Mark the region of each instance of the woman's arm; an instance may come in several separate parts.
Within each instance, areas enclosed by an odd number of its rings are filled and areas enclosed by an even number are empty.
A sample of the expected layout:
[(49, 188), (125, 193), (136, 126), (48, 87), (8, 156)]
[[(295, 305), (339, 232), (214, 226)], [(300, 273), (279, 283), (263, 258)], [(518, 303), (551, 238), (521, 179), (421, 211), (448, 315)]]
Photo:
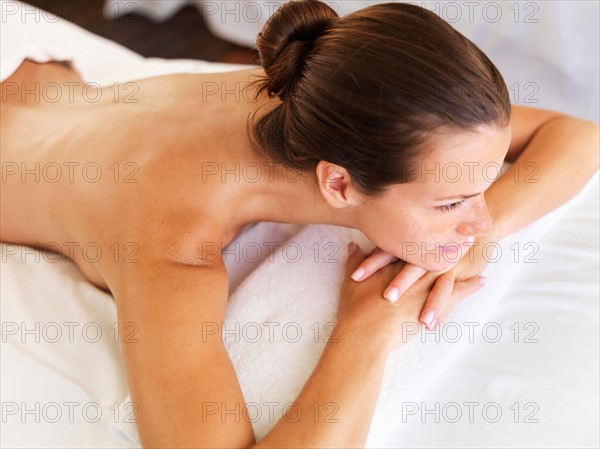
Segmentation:
[[(506, 161), (512, 163), (511, 167), (490, 186), (484, 194), (492, 220), (492, 229), (487, 235), (478, 237), (470, 250), (445, 276), (451, 279), (465, 279), (483, 273), (489, 260), (482, 254), (488, 244), (495, 244), (569, 201), (581, 190), (598, 170), (600, 147), (600, 127), (595, 123), (547, 110), (513, 106), (511, 123), (513, 134)], [(443, 321), (447, 313), (448, 298), (443, 294), (436, 293), (430, 296), (421, 313), (422, 320), (433, 315), (432, 326), (437, 321)]]
[(290, 409), (290, 419), (286, 416), (278, 421), (274, 428), (253, 447), (258, 449), (273, 448), (361, 448), (365, 445), (382, 381), (391, 340), (376, 332), (367, 333), (342, 329), (332, 335), (324, 350), (318, 363), (304, 387), (294, 402), (296, 406)]
[(239, 410), (239, 416), (247, 416), (243, 395), (235, 372), (219, 333), (212, 333), (216, 325), (220, 331), (225, 315), (228, 293), (227, 273), (223, 265), (188, 265), (167, 259), (151, 261), (140, 262), (121, 266), (121, 280), (111, 285), (117, 306), (118, 318), (123, 335), (135, 328), (135, 338), (120, 339), (132, 401), (136, 408), (137, 426), (142, 448), (215, 447), (248, 448), (255, 442), (251, 423), (232, 414), (222, 416), (221, 411)]
[[(491, 185), (484, 194), (492, 220), (492, 229), (487, 235), (476, 238), (474, 245), (453, 268), (443, 275), (452, 280), (467, 278), (484, 273), (489, 261), (483, 253), (488, 244), (495, 244), (564, 204), (579, 193), (599, 168), (600, 127), (595, 123), (547, 110), (513, 106), (511, 122), (512, 128), (512, 140), (505, 160), (513, 165)], [(432, 293), (420, 314), (422, 319), (433, 316), (430, 325), (443, 321), (448, 311), (448, 298), (442, 293)]]
[(479, 242), (497, 242), (561, 206), (579, 193), (599, 168), (600, 140), (600, 127), (596, 123), (545, 110), (513, 106), (511, 125), (513, 136), (506, 160), (513, 165), (487, 189), (484, 195), (489, 209), (493, 224), (492, 231)]
[[(286, 417), (279, 420), (273, 429), (256, 445), (253, 431), (242, 392), (234, 369), (221, 338), (221, 333), (212, 331), (224, 322), (228, 293), (227, 273), (224, 264), (217, 262), (201, 265), (186, 264), (172, 258), (120, 267), (121, 280), (114, 285), (119, 321), (124, 331), (134, 322), (137, 330), (134, 341), (122, 340), (121, 344), (132, 401), (136, 408), (137, 427), (142, 447), (183, 447), (188, 448), (221, 447), (235, 448), (302, 447), (363, 447), (368, 433), (391, 342), (380, 326), (367, 332), (354, 328), (337, 332), (334, 341), (328, 342), (318, 365)], [(209, 333), (203, 325), (210, 325)], [(301, 410), (300, 419), (295, 413)]]

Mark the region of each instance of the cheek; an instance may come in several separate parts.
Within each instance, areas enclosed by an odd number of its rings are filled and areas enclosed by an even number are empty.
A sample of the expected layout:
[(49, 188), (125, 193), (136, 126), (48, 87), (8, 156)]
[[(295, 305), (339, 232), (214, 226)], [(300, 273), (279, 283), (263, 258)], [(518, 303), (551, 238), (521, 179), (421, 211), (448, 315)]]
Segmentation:
[(413, 231), (419, 228), (405, 213), (397, 213), (393, 214), (389, 213), (383, 214), (378, 218), (372, 216), (370, 221), (366, 224), (362, 230), (365, 235), (378, 247), (389, 253), (398, 257), (399, 248), (405, 243), (403, 242), (412, 241), (419, 236)]
[(410, 220), (410, 227), (411, 233), (414, 237), (414, 241), (430, 243), (429, 242), (442, 240), (451, 234), (456, 225), (456, 219), (452, 217), (451, 213), (446, 213), (430, 208), (421, 208), (418, 213), (411, 215)]
[(449, 213), (445, 214), (436, 210), (419, 208), (412, 210), (406, 208), (393, 214), (388, 211), (380, 214), (378, 219), (374, 213), (364, 228), (364, 234), (379, 248), (403, 260), (431, 271), (443, 271), (456, 262), (447, 256), (435, 249), (437, 244), (443, 244), (452, 238), (457, 222), (456, 215)]
[(421, 246), (427, 242), (427, 247), (432, 247), (430, 241), (435, 238), (432, 232), (433, 221), (422, 215), (413, 215), (405, 213), (391, 221), (383, 224), (373, 235), (372, 241), (380, 248), (387, 252), (405, 260), (412, 255), (419, 253)]
[(396, 245), (394, 246), (410, 244), (419, 246), (424, 245), (428, 248), (433, 248), (436, 242), (443, 243), (451, 236), (456, 225), (456, 219), (451, 217), (450, 214), (446, 214), (430, 209), (419, 208), (412, 211), (406, 210), (402, 214), (398, 214), (393, 221), (382, 223), (381, 230), (378, 234), (381, 240), (388, 239), (387, 246)]
[(451, 212), (446, 214), (434, 210), (433, 213), (423, 214), (419, 217), (414, 217), (411, 231), (405, 234), (408, 238), (402, 248), (404, 254), (401, 258), (410, 263), (434, 272), (446, 270), (460, 260), (461, 254), (447, 254), (436, 248), (438, 244), (445, 244), (452, 240), (457, 223), (456, 217)]
[(434, 207), (430, 207), (422, 210), (422, 216), (426, 217), (424, 225), (432, 235), (446, 235), (456, 227), (459, 218), (461, 214), (461, 210), (457, 209), (449, 211), (444, 211)]

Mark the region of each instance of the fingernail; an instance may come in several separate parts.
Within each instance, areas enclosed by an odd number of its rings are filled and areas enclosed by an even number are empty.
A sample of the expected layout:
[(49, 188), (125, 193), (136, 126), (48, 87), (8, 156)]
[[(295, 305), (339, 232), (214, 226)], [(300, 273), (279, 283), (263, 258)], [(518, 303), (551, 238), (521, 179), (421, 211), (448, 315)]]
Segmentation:
[(384, 296), (387, 300), (391, 302), (395, 302), (398, 300), (399, 296), (399, 292), (397, 288), (392, 288), (387, 290), (384, 294)]
[(485, 285), (487, 281), (487, 278), (482, 276), (483, 277), (480, 277), (479, 281), (481, 285)]
[(351, 276), (351, 278), (357, 281), (364, 275), (365, 271), (363, 268), (358, 268)]
[(354, 242), (350, 242), (348, 245), (348, 253), (349, 255), (353, 254), (356, 250), (356, 244)]
[(437, 324), (437, 320), (434, 319), (427, 327), (429, 330), (434, 329), (436, 324)]
[(428, 326), (429, 326), (433, 319), (435, 314), (434, 313), (434, 312), (430, 310), (431, 311), (426, 312), (426, 313), (423, 317), (422, 321)]

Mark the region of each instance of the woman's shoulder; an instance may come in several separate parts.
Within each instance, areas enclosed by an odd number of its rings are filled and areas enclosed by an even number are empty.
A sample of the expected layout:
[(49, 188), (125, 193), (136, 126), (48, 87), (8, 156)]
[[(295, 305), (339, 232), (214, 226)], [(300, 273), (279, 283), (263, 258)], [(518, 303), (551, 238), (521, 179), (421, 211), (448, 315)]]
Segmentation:
[[(89, 240), (99, 241), (102, 248), (107, 248), (107, 253), (114, 254), (118, 251), (121, 257), (116, 265), (113, 260), (108, 260), (98, 268), (109, 287), (120, 281), (129, 271), (148, 270), (167, 264), (184, 267), (199, 267), (225, 269), (221, 255), (224, 247), (222, 243), (223, 227), (220, 221), (205, 207), (179, 207), (175, 204), (167, 205), (153, 198), (141, 196), (135, 201), (139, 204), (132, 204), (128, 201), (114, 202), (106, 217), (100, 218), (93, 229), (88, 229)], [(108, 231), (107, 226), (112, 222), (115, 226)]]

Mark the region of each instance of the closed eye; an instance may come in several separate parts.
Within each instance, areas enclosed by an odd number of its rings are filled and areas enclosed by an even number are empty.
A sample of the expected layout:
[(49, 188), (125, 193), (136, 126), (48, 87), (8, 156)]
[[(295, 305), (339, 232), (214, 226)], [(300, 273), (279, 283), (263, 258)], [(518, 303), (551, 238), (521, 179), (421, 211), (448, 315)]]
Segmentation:
[(443, 212), (449, 212), (464, 203), (465, 200), (461, 200), (461, 201), (447, 205), (444, 205), (437, 208)]

